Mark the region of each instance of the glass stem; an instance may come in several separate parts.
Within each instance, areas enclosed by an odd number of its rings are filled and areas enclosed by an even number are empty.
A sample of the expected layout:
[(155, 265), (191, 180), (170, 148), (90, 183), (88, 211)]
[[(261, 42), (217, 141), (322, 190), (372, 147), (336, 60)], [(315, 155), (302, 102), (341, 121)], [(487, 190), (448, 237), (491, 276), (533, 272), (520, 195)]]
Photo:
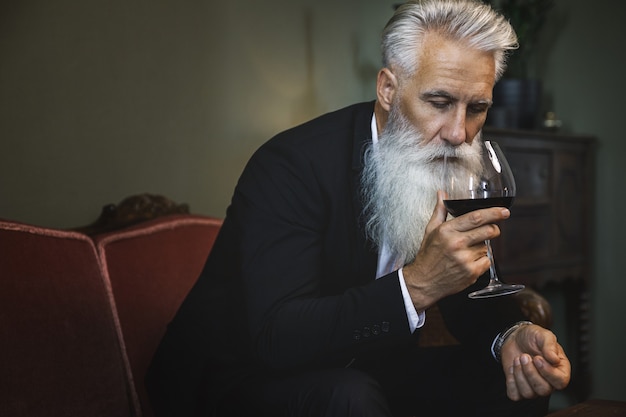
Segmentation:
[(489, 286), (500, 283), (496, 272), (495, 263), (493, 255), (492, 248), (490, 241), (491, 240), (485, 240), (485, 242), (487, 249), (487, 255), (490, 262), (490, 268), (489, 266), (490, 274), (490, 281)]

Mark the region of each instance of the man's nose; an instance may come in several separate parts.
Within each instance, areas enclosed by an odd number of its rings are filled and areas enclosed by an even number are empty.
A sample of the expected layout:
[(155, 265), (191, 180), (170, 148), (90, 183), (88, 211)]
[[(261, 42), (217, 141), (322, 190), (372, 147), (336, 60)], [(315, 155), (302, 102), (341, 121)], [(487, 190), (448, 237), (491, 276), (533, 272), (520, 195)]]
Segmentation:
[(444, 127), (442, 134), (442, 139), (454, 146), (458, 146), (462, 144), (466, 141), (467, 137), (466, 132), (466, 116), (464, 110), (459, 109), (459, 111), (455, 112), (451, 117)]

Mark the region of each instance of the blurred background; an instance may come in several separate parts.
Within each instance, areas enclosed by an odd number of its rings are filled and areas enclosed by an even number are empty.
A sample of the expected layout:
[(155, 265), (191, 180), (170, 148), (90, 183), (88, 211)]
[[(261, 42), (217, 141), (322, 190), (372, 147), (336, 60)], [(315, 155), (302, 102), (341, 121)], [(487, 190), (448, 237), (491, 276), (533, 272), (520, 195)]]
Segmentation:
[[(0, 4), (0, 218), (57, 228), (70, 228), (94, 222), (104, 205), (137, 193), (158, 193), (190, 206), (192, 213), (223, 217), (239, 174), (254, 150), (276, 133), (325, 112), (357, 102), (373, 99), (376, 74), (380, 65), (379, 36), (397, 1), (385, 0), (280, 0), (221, 2), (210, 0), (25, 0)], [(595, 135), (597, 139), (595, 193), (594, 273), (592, 279), (592, 342), (593, 397), (626, 401), (626, 324), (626, 282), (623, 278), (626, 226), (618, 211), (625, 204), (626, 152), (623, 105), (626, 89), (622, 24), (626, 3), (612, 0), (556, 0), (547, 17), (529, 68), (530, 75), (542, 80), (542, 113), (554, 111), (564, 133)]]

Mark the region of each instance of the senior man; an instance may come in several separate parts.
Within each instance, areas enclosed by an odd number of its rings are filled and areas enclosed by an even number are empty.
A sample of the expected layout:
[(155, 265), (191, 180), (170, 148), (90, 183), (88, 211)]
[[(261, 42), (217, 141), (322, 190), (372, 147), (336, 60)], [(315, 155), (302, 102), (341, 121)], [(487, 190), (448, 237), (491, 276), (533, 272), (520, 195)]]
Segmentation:
[[(448, 220), (440, 190), (442, 156), (465, 157), (475, 151), (492, 98), (492, 88), (504, 70), (507, 51), (516, 47), (516, 36), (508, 21), (480, 1), (425, 0), (409, 2), (399, 7), (384, 30), (382, 42), (383, 67), (378, 74), (375, 102), (357, 104), (325, 115), (280, 134), (262, 146), (249, 161), (237, 185), (221, 231), (199, 279), (171, 323), (155, 357), (147, 381), (156, 415), (274, 416), (469, 416), (528, 416), (545, 414), (548, 395), (568, 385), (571, 365), (552, 331), (527, 322), (510, 296), (474, 301), (466, 295), (483, 284), (489, 264), (484, 241), (499, 237), (497, 224), (511, 215), (506, 208), (488, 208)], [(426, 309), (436, 304), (460, 346), (424, 349), (417, 346)]]

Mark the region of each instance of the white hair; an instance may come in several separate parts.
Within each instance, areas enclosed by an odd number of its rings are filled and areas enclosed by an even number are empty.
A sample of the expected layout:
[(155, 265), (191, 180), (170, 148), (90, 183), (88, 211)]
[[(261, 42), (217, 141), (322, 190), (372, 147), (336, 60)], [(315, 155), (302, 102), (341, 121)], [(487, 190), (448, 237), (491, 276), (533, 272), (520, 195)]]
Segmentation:
[(418, 66), (418, 55), (416, 50), (427, 32), (434, 32), (451, 39), (466, 43), (471, 47), (494, 54), (496, 68), (494, 83), (501, 77), (506, 67), (507, 52), (518, 47), (517, 37), (510, 23), (500, 14), (496, 12), (488, 5), (477, 0), (414, 0), (401, 5), (387, 24), (383, 32), (381, 46), (384, 66), (400, 71), (402, 76), (409, 77), (415, 72)]

